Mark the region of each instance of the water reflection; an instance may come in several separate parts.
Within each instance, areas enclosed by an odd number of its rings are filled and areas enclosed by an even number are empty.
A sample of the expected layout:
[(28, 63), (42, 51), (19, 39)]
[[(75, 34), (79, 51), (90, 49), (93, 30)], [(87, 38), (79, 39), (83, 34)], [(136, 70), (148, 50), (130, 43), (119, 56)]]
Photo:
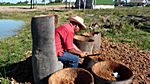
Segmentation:
[(16, 20), (4, 19), (0, 19), (0, 38), (2, 38), (14, 35), (17, 33), (15, 31), (19, 29), (21, 29), (21, 27), (24, 23), (24, 22), (20, 20)]

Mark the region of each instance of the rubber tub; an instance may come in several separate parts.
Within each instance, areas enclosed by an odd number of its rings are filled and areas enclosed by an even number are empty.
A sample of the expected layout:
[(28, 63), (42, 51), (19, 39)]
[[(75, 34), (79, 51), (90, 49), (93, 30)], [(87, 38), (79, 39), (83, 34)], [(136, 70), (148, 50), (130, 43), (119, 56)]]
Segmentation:
[(121, 64), (115, 63), (117, 62), (109, 61), (100, 61), (102, 62), (98, 62), (93, 65), (91, 71), (92, 69), (92, 73), (94, 77), (95, 84), (130, 84), (132, 83), (133, 75), (132, 71), (128, 68), (125, 66)]
[(52, 74), (49, 78), (49, 84), (94, 84), (94, 79), (92, 74), (88, 71), (82, 68), (66, 68), (62, 69)]
[(83, 64), (82, 62), (82, 67), (88, 70), (90, 70), (93, 65), (98, 62), (103, 61), (103, 58), (102, 60), (100, 56), (96, 56), (92, 55), (94, 56), (88, 56), (84, 57)]

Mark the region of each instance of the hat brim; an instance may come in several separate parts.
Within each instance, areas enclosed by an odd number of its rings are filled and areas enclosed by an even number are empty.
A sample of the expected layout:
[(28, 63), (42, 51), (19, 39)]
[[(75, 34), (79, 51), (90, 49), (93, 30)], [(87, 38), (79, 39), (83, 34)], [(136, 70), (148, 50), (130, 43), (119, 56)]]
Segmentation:
[(79, 24), (84, 28), (82, 29), (86, 29), (86, 25), (83, 23), (82, 23), (75, 19), (70, 17), (69, 20), (75, 22)]

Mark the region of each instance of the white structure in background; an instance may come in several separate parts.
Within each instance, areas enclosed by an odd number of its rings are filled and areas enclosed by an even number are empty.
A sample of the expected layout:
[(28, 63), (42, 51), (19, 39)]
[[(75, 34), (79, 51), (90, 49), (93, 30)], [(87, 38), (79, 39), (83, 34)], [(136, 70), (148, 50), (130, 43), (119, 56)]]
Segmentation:
[[(98, 0), (76, 0), (75, 4), (75, 8), (80, 8), (78, 9), (82, 8), (95, 9), (102, 9), (100, 8), (104, 9), (109, 8), (114, 8), (115, 7), (113, 3), (113, 0), (108, 0), (111, 1), (111, 4), (106, 4), (108, 3), (104, 4), (97, 4), (97, 1), (100, 1)], [(102, 3), (104, 0), (101, 0)]]
[(150, 0), (127, 0), (127, 3), (141, 3), (146, 4), (144, 5), (150, 4)]
[(116, 7), (113, 5), (94, 5), (93, 9), (101, 9), (99, 8), (104, 9), (112, 9)]

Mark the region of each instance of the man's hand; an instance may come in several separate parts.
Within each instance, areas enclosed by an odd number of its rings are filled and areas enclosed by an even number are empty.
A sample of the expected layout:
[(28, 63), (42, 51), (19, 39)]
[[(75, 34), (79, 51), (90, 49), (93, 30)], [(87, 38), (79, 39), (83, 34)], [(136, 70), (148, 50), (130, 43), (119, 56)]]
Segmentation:
[(81, 54), (80, 52), (80, 57), (86, 57), (88, 54), (88, 52), (82, 52)]

